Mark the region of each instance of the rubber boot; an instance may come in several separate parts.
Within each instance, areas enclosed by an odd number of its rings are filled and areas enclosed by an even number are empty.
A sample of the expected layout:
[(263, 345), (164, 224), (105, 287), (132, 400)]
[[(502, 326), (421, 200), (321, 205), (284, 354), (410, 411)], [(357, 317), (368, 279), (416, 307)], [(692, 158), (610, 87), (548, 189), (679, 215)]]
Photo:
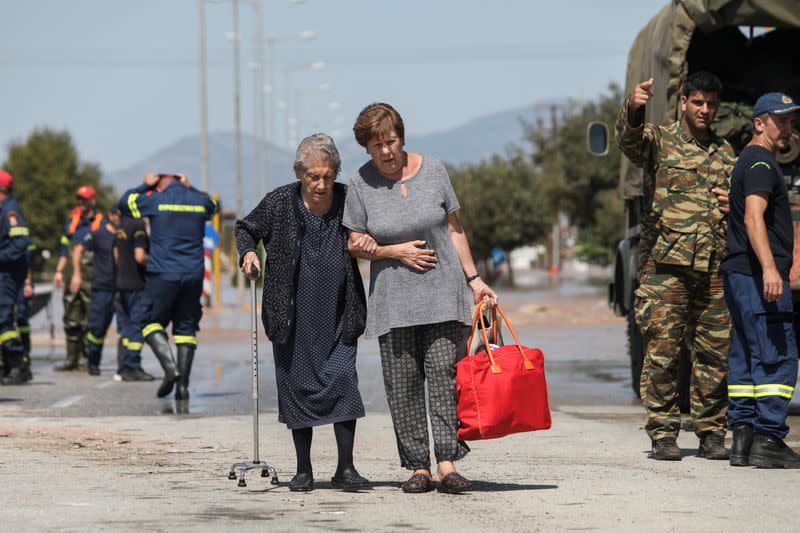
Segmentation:
[(33, 380), (33, 376), (30, 367), (30, 351), (31, 347), (30, 334), (29, 332), (20, 332), (20, 336), (23, 344), (24, 351), (22, 359), (22, 366), (21, 364), (23, 378), (25, 382)]
[(126, 348), (125, 348), (122, 337), (119, 337), (117, 344), (117, 370), (116, 375), (120, 375), (123, 368), (123, 361)]
[(176, 367), (176, 363), (170, 347), (167, 335), (164, 331), (156, 331), (148, 336), (146, 341), (153, 351), (164, 371), (164, 377), (162, 382), (157, 391), (157, 396), (161, 398), (165, 397), (171, 393), (175, 384), (179, 377), (179, 373)]
[(78, 370), (83, 348), (80, 338), (76, 338), (73, 336), (68, 336), (66, 343), (66, 359), (62, 364), (55, 367), (54, 370), (59, 371), (73, 371)]
[(188, 387), (190, 375), (196, 347), (191, 344), (181, 344), (177, 346), (177, 355), (179, 375), (175, 397), (176, 400), (189, 400), (189, 395)]

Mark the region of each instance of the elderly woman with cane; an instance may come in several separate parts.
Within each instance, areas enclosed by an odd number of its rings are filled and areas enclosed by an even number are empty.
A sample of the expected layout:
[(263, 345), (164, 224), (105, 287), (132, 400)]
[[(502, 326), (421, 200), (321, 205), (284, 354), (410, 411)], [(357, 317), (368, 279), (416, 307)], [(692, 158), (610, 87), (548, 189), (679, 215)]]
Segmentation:
[[(404, 123), (396, 110), (386, 103), (374, 103), (361, 110), (353, 129), (357, 141), (372, 158), (352, 176), (347, 195), (343, 224), (350, 229), (349, 246), (352, 256), (371, 260), (366, 336), (379, 339), (384, 382), (402, 465), (414, 473), (401, 487), (405, 493), (421, 493), (437, 488), (440, 492), (459, 493), (469, 489), (471, 483), (457, 472), (453, 463), (467, 454), (469, 447), (457, 438), (455, 373), (456, 347), (470, 321), (472, 304), (485, 300), (494, 306), (498, 296), (481, 279), (474, 264), (467, 238), (456, 214), (459, 204), (443, 164), (426, 156), (404, 150)], [(425, 393), (426, 382), (437, 469), (436, 480), (431, 476)]]
[(291, 491), (313, 491), (313, 473), (310, 454), (314, 426), (333, 424), (338, 450), (338, 465), (332, 480), (333, 486), (353, 490), (369, 483), (352, 465), (356, 419), (365, 416), (356, 371), (356, 343), (365, 326), (366, 305), (363, 285), (356, 261), (347, 253), (347, 230), (341, 224), (347, 186), (335, 182), (341, 166), (340, 156), (332, 139), (322, 133), (304, 138), (297, 150), (294, 165), (297, 182), (279, 187), (267, 194), (250, 214), (236, 222), (235, 232), (242, 271), (252, 278), (251, 268), (262, 269), (255, 250), (262, 241), (266, 252), (262, 309), (262, 319), (267, 336), (272, 341), (278, 393), (279, 420), (291, 428), (297, 459), (297, 472), (290, 484)]

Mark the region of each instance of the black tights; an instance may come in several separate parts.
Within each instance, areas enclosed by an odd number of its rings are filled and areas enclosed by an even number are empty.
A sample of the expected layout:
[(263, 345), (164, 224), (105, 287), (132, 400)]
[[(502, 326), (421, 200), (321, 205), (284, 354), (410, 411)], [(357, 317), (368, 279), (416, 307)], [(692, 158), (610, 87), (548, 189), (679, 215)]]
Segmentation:
[[(353, 455), (354, 439), (356, 424), (356, 419), (347, 421), (334, 423), (334, 431), (336, 439), (338, 453), (337, 474), (341, 473), (344, 469), (353, 467)], [(297, 473), (302, 473), (313, 474), (310, 452), (313, 435), (313, 427), (293, 429), (292, 435), (296, 452), (297, 462)]]

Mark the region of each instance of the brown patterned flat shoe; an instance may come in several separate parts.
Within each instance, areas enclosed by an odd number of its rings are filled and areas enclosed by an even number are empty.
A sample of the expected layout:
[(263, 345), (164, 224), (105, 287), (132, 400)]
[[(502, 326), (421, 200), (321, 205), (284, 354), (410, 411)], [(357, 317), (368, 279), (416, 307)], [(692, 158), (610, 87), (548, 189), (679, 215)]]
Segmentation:
[(437, 490), (442, 493), (457, 494), (470, 490), (471, 486), (471, 482), (456, 472), (452, 472), (446, 475), (436, 486)]
[(407, 481), (402, 484), (402, 490), (406, 493), (423, 493), (431, 491), (433, 487), (431, 476), (420, 473), (415, 473)]

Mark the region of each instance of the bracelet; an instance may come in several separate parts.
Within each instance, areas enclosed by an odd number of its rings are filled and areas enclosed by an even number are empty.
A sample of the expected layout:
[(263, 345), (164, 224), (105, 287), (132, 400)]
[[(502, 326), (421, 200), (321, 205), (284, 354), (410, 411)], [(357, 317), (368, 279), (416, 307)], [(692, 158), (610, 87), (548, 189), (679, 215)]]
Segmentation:
[(466, 278), (466, 282), (469, 284), (474, 280), (479, 278), (480, 277), (478, 273), (475, 274)]

